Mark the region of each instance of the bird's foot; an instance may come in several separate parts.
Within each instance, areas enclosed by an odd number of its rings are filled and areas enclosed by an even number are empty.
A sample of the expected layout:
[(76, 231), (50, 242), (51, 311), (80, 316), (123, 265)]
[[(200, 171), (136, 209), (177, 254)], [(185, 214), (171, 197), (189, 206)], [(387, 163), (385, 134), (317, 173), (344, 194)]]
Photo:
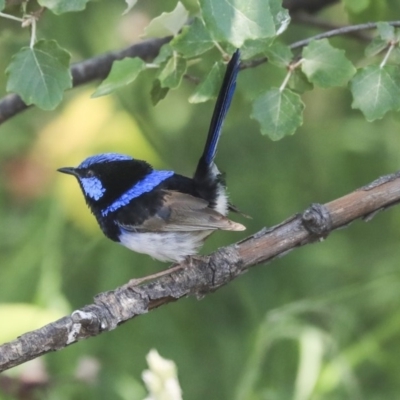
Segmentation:
[(190, 267), (194, 267), (197, 262), (204, 262), (204, 256), (196, 255), (189, 255), (191, 256), (186, 256), (185, 260), (182, 262), (186, 265)]
[(130, 280), (124, 287), (136, 287), (142, 284), (142, 283), (150, 281), (170, 274), (183, 268), (187, 266), (187, 262), (185, 262), (181, 264), (174, 264), (170, 267), (167, 269), (157, 273), (146, 276), (142, 278), (135, 278)]

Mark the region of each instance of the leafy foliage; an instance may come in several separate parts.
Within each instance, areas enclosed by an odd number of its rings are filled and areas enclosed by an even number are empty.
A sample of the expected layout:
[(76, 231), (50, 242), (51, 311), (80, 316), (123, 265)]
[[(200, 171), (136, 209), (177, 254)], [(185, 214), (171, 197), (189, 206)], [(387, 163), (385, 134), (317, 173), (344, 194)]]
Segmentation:
[(248, 39), (255, 39), (273, 37), (276, 33), (273, 16), (271, 12), (269, 1), (258, 0), (252, 2), (251, 7), (245, 0), (241, 0), (234, 3), (226, 0), (218, 2), (210, 0), (201, 0), (200, 4), (205, 23), (213, 38), (220, 41), (226, 41), (236, 47), (241, 47), (244, 42)]
[(356, 70), (350, 62), (346, 58), (343, 50), (339, 50), (332, 47), (326, 38), (318, 41), (313, 41), (303, 49), (302, 57), (303, 55), (302, 70), (310, 81), (316, 85), (325, 88), (335, 86), (340, 86), (346, 84), (349, 79), (353, 76)]
[(281, 68), (288, 67), (291, 62), (293, 58), (292, 51), (286, 46), (279, 42), (275, 42), (265, 49), (265, 53), (267, 56), (269, 62)]
[[(151, 20), (145, 31), (145, 37), (157, 37), (172, 36), (171, 42), (163, 46), (150, 67), (157, 69), (150, 95), (154, 105), (166, 97), (170, 89), (177, 89), (181, 84), (183, 77), (191, 67), (193, 59), (215, 48), (231, 53), (233, 47), (242, 47), (242, 59), (251, 61), (256, 57), (267, 56), (270, 63), (281, 69), (290, 69), (280, 93), (262, 85), (253, 106), (253, 117), (261, 124), (261, 131), (276, 140), (294, 132), (301, 125), (302, 115), (294, 116), (293, 111), (303, 113), (304, 105), (295, 93), (285, 92), (288, 97), (282, 95), (287, 85), (298, 94), (313, 89), (313, 85), (325, 88), (345, 85), (357, 71), (342, 49), (333, 48), (327, 39), (314, 40), (303, 48), (300, 56), (294, 57), (290, 47), (275, 38), (287, 27), (290, 20), (288, 13), (277, 0), (264, 1), (258, 0), (236, 2), (201, 0), (200, 13), (187, 27), (189, 12), (180, 1), (172, 11), (162, 13)], [(9, 76), (7, 90), (17, 92), (29, 104), (34, 104), (45, 109), (54, 109), (62, 99), (62, 92), (72, 85), (67, 77), (65, 51), (58, 47), (43, 53), (36, 50), (44, 45), (38, 42), (34, 47), (21, 49), (7, 69)], [(376, 71), (371, 75), (360, 69), (350, 84), (354, 98), (353, 107), (361, 109), (369, 121), (380, 118), (389, 110), (398, 110), (397, 101), (392, 102), (397, 94), (397, 78), (395, 68), (384, 68), (381, 72), (367, 66), (366, 72)], [(107, 78), (94, 93), (94, 97), (111, 93), (116, 89), (133, 82), (146, 67), (145, 63), (137, 59), (116, 62)], [(399, 35), (390, 23), (378, 23), (378, 34), (365, 50), (367, 56), (376, 56), (388, 50), (384, 65), (389, 59), (400, 62)], [(217, 61), (189, 99), (190, 103), (200, 103), (215, 98), (221, 77), (222, 64)], [(42, 0), (55, 14), (84, 8), (86, 1), (80, 0), (71, 2)], [(24, 78), (35, 71), (38, 78), (44, 71), (42, 83), (30, 78), (30, 86)], [(366, 9), (367, 3), (360, 2), (357, 6), (348, 4), (352, 11)], [(47, 64), (43, 54), (50, 58), (51, 62)], [(273, 108), (261, 114), (267, 105)], [(280, 101), (278, 108), (271, 99)], [(128, 9), (132, 8), (135, 2), (128, 3)], [(374, 90), (374, 101), (369, 100)]]
[(158, 80), (159, 80), (162, 88), (168, 88), (172, 89), (177, 88), (180, 84), (183, 76), (186, 71), (187, 67), (186, 60), (175, 53), (168, 61), (164, 67), (160, 72), (158, 76)]
[(47, 110), (53, 109), (61, 102), (64, 90), (72, 87), (72, 81), (69, 69), (69, 62), (70, 56), (65, 50), (61, 49), (55, 41), (47, 41), (43, 40), (36, 43), (33, 48), (26, 47), (20, 50), (13, 58), (11, 63), (6, 71), (9, 76), (6, 90), (18, 93), (27, 105), (36, 104), (40, 107)]
[(269, 136), (273, 140), (279, 140), (285, 136), (293, 134), (298, 127), (302, 124), (302, 113), (304, 106), (299, 95), (288, 89), (280, 90), (275, 87), (256, 99), (253, 106), (252, 118), (256, 119), (260, 124), (262, 133)]
[(364, 114), (368, 121), (372, 121), (383, 117), (385, 113), (391, 110), (400, 110), (400, 71), (398, 67), (389, 65), (382, 67), (371, 65), (360, 70), (353, 79), (351, 83), (351, 88), (354, 99), (352, 106), (354, 108), (359, 108)]
[(214, 47), (214, 43), (209, 33), (205, 27), (203, 22), (199, 18), (195, 18), (195, 19), (191, 25), (187, 27), (184, 27), (182, 33), (171, 41), (171, 45), (174, 50), (178, 52), (184, 56), (189, 58), (198, 56), (211, 49)]
[(182, 4), (179, 0), (174, 10), (170, 12), (163, 12), (160, 16), (153, 19), (146, 28), (144, 37), (163, 37), (172, 35), (174, 36), (178, 34), (178, 33), (187, 21), (188, 16), (188, 12)]
[(38, 0), (38, 3), (42, 6), (47, 8), (57, 15), (62, 14), (68, 12), (73, 12), (80, 11), (84, 10), (89, 0)]
[(101, 84), (93, 94), (92, 97), (97, 97), (112, 93), (117, 89), (125, 86), (133, 82), (146, 67), (144, 61), (138, 58), (130, 59), (132, 58), (127, 58), (120, 61), (114, 62), (111, 70), (108, 76)]
[(225, 70), (225, 67), (222, 63), (218, 62), (214, 64), (209, 73), (201, 84), (199, 84), (194, 92), (189, 99), (189, 103), (199, 103), (204, 102), (217, 97), (218, 93), (218, 89), (221, 85)]

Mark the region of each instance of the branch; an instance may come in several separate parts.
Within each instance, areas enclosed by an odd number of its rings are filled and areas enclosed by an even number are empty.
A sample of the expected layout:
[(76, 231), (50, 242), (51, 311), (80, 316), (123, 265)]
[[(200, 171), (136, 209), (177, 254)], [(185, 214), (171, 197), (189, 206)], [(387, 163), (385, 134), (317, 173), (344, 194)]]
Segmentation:
[[(73, 79), (73, 87), (98, 79), (104, 79), (108, 74), (114, 61), (122, 59), (126, 57), (139, 57), (148, 62), (154, 59), (157, 55), (161, 46), (171, 40), (171, 36), (159, 39), (152, 39), (135, 44), (119, 51), (110, 52), (75, 64), (71, 66), (71, 72)], [(348, 35), (360, 31), (374, 29), (378, 26), (376, 22), (349, 26), (337, 28), (303, 40), (294, 43), (289, 46), (292, 49), (301, 48), (309, 44), (312, 40), (316, 40), (341, 35)], [(28, 107), (18, 95), (14, 94), (10, 94), (0, 99), (0, 124), (28, 108)], [(328, 0), (322, 2), (318, 0), (314, 4), (313, 0), (303, 0), (299, 6), (299, 9), (307, 9), (307, 4), (313, 11), (315, 6), (320, 8), (336, 1)], [(241, 69), (249, 68), (253, 68), (268, 61), (266, 57), (241, 63)], [(296, 3), (287, 1), (286, 7), (292, 11), (297, 9)], [(394, 27), (400, 27), (400, 21), (387, 22)], [(197, 77), (185, 76), (190, 80), (196, 83)]]
[[(289, 48), (293, 50), (305, 47), (312, 41), (342, 35), (348, 35), (365, 30), (376, 29), (378, 24), (374, 22), (369, 22), (371, 23), (366, 23), (357, 25), (345, 26), (341, 27), (313, 36), (309, 38), (292, 43)], [(268, 61), (268, 57), (261, 57), (263, 58), (242, 62), (241, 65), (241, 69), (253, 68)], [(387, 23), (395, 27), (400, 27), (400, 21), (387, 21)]]
[[(369, 23), (340, 27), (314, 36), (294, 43), (289, 46), (292, 50), (293, 49), (301, 48), (307, 45), (312, 41), (341, 35), (347, 35), (351, 33), (365, 30), (376, 29), (378, 23), (374, 22), (369, 22)], [(395, 27), (400, 27), (400, 21), (384, 21)]]
[[(120, 60), (126, 57), (139, 57), (148, 62), (152, 61), (157, 56), (161, 46), (171, 40), (170, 36), (165, 38), (147, 40), (130, 46), (119, 51), (109, 52), (72, 65), (71, 72), (73, 79), (73, 87), (81, 85), (97, 79), (104, 79), (109, 74), (112, 64), (116, 60)], [(12, 117), (28, 108), (28, 107), (18, 95), (14, 94), (9, 94), (0, 100), (0, 124)]]
[(75, 311), (71, 314), (32, 332), (25, 333), (15, 340), (0, 346), (0, 372), (18, 365), (52, 351), (56, 351), (76, 342), (114, 329), (120, 324), (163, 305), (190, 295), (202, 297), (220, 288), (239, 276), (255, 265), (269, 262), (275, 258), (283, 256), (295, 248), (324, 239), (333, 231), (346, 226), (358, 218), (368, 221), (380, 211), (400, 202), (400, 171), (395, 174), (385, 176), (347, 195), (323, 205), (313, 204), (301, 214), (297, 214), (278, 225), (261, 231), (236, 244), (221, 249), (207, 257), (193, 258), (189, 265), (182, 264), (182, 268), (143, 286), (137, 286), (131, 282), (114, 290), (97, 295), (92, 304)]

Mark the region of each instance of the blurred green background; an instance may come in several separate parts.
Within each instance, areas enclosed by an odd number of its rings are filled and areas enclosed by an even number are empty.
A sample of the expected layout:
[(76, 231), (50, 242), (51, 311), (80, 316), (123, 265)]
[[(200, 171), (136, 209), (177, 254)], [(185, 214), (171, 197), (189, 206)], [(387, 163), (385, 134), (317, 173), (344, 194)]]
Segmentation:
[[(331, 235), (326, 241), (299, 249), (267, 266), (258, 266), (224, 288), (200, 301), (191, 297), (153, 311), (106, 333), (41, 358), (45, 385), (38, 398), (77, 399), (142, 399), (146, 396), (141, 379), (149, 349), (156, 348), (161, 355), (176, 362), (185, 399), (395, 399), (400, 391), (400, 313), (400, 209), (394, 206), (367, 223), (359, 221)], [(0, 340), (1, 344), (91, 302), (94, 295), (126, 283), (129, 279), (162, 270), (167, 265), (130, 251), (104, 238), (84, 203), (76, 181), (55, 172), (58, 167), (73, 166), (91, 154), (104, 151), (116, 151), (149, 160), (154, 166), (192, 175), (205, 140), (213, 104), (190, 105), (187, 100), (195, 87), (188, 81), (153, 108), (150, 101), (151, 77), (144, 78), (108, 97), (90, 100), (95, 84), (68, 91), (62, 106), (52, 113), (32, 108), (0, 126)], [(385, 174), (396, 171), (400, 164), (399, 115), (389, 114), (379, 122), (367, 123), (359, 111), (352, 110), (348, 89), (314, 90), (303, 95), (306, 106), (304, 124), (295, 135), (275, 143), (260, 135), (257, 123), (250, 119), (250, 102), (260, 90), (260, 84), (278, 86), (286, 72), (266, 64), (240, 72), (235, 98), (225, 124), (217, 158), (218, 167), (225, 172), (232, 202), (253, 218), (231, 217), (248, 226), (245, 233), (219, 232), (212, 236), (201, 251), (205, 254), (239, 240), (265, 226), (272, 226), (315, 202), (323, 203), (341, 196)], [(142, 2), (122, 18), (123, 2), (92, 2), (84, 12), (54, 16), (49, 13), (39, 22), (38, 37), (53, 38), (70, 51), (75, 62), (133, 43), (152, 17), (175, 6), (174, 0), (158, 3)], [(0, 20), (0, 68), (3, 72), (13, 53), (29, 42), (29, 33), (12, 21)], [(364, 44), (353, 39), (337, 38), (331, 43), (344, 49), (355, 64), (363, 63)], [(283, 38), (288, 43), (319, 33), (317, 29), (293, 24)], [(338, 24), (347, 23), (341, 4), (325, 9), (321, 17)], [(193, 75), (204, 76), (217, 54), (212, 52), (192, 69)], [(99, 368), (90, 379), (84, 377), (82, 370), (88, 361)], [(0, 75), (0, 95), (5, 96), (5, 75)], [(11, 378), (24, 373), (23, 368), (10, 370)], [(395, 8), (390, 19), (400, 19), (400, 12)], [(14, 395), (0, 394), (0, 399), (18, 398)]]

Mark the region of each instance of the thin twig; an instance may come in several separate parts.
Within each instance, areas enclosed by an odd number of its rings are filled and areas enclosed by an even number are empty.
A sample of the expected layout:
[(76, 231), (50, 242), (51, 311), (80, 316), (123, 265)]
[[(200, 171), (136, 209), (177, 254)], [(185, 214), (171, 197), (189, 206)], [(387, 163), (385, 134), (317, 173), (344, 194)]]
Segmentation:
[[(296, 49), (301, 48), (307, 45), (312, 41), (336, 36), (348, 34), (354, 32), (373, 29), (377, 29), (377, 22), (371, 22), (369, 23), (360, 24), (356, 25), (346, 26), (334, 29), (311, 37), (294, 43), (289, 46), (292, 49)], [(400, 21), (387, 21), (388, 24), (396, 27), (400, 27)]]
[(23, 23), (24, 19), (17, 17), (16, 17), (12, 15), (1, 12), (0, 13), (0, 17), (1, 17), (12, 20), (19, 22)]
[(198, 84), (201, 82), (201, 79), (196, 76), (191, 75), (186, 73), (185, 75), (184, 73), (184, 78), (188, 81), (193, 83), (197, 85)]

